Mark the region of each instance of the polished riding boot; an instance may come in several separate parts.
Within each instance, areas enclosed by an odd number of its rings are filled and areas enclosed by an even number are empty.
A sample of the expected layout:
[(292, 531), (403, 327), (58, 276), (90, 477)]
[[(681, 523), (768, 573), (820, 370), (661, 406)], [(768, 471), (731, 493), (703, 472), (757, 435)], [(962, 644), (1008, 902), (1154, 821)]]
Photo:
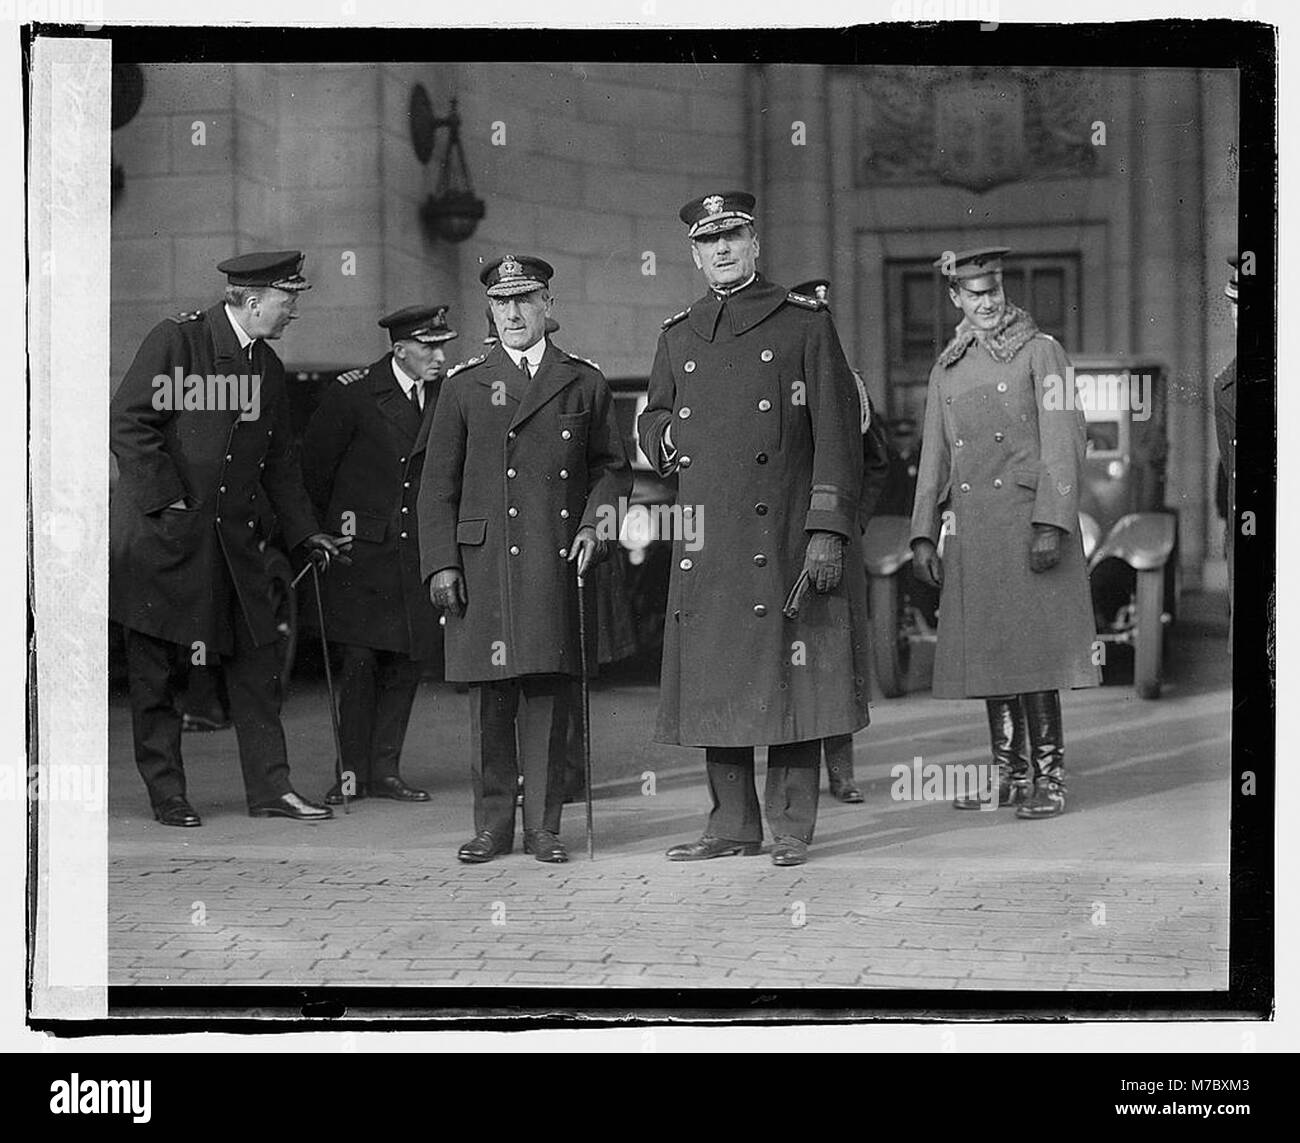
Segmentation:
[(1065, 808), (1065, 781), (1063, 735), (1059, 693), (1053, 690), (1028, 693), (1020, 696), (1027, 719), (1034, 772), (1033, 795), (1017, 808), (1017, 816), (1028, 820), (1059, 815)]
[[(1030, 798), (1033, 787), (1029, 756), (1027, 730), (1020, 695), (986, 698), (992, 758), (997, 772), (998, 807), (1018, 805)], [(982, 799), (977, 789), (955, 797), (954, 809), (975, 810), (988, 808), (987, 800)]]

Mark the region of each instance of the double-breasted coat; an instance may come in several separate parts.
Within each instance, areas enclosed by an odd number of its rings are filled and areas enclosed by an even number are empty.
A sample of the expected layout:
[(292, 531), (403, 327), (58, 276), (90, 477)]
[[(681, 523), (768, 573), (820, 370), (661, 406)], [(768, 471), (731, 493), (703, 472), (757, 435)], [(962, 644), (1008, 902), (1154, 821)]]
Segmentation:
[[(438, 570), (462, 568), (469, 600), (464, 616), (447, 615), (445, 634), (446, 675), (449, 681), (484, 682), (541, 674), (581, 674), (575, 564), (567, 558), (579, 527), (590, 524), (604, 540), (617, 540), (614, 521), (631, 488), (631, 472), (606, 379), (594, 365), (547, 345), (536, 375), (528, 380), (499, 344), (447, 372), (431, 427), (419, 501), (421, 575), (426, 583)], [(590, 639), (589, 666), (595, 668), (595, 638)]]
[[(207, 652), (234, 653), (230, 589), (259, 646), (278, 637), (273, 594), (260, 544), (258, 523), (267, 502), (278, 518), (285, 541), (292, 549), (318, 529), (292, 448), (288, 402), (283, 367), (277, 355), (262, 341), (243, 351), (222, 303), (205, 310), (179, 314), (160, 323), (148, 334), (110, 403), (110, 445), (118, 464), (119, 478), (110, 509), (110, 617), (131, 629), (186, 646), (202, 641)], [(258, 376), (256, 416), (245, 420), (237, 403), (234, 408), (176, 408), (153, 379), (174, 377), (178, 369), (182, 376)], [(189, 510), (168, 507), (183, 498)]]
[[(982, 340), (962, 327), (931, 370), (911, 535), (937, 541), (944, 530), (943, 578), (932, 694), (939, 698), (985, 697), (1097, 685), (1100, 677), (1091, 655), (1096, 633), (1078, 519), (1086, 431), (1084, 415), (1065, 388), (1070, 378), (1068, 359), (1058, 342), (1039, 331), (1026, 313), (1011, 306), (1000, 328)], [(1062, 528), (1060, 563), (1038, 574), (1029, 568), (1034, 523)]]
[(441, 382), (425, 385), (423, 417), (416, 410), (394, 376), (391, 352), (367, 368), (365, 376), (348, 385), (335, 383), (326, 390), (304, 436), (302, 459), (304, 480), (320, 520), (330, 532), (353, 537), (349, 566), (335, 561), (322, 581), (326, 629), (330, 641), (408, 654), (418, 660), (441, 659), (443, 629), (421, 579), (417, 504), (430, 428)]
[[(760, 276), (724, 301), (710, 293), (664, 325), (652, 370), (647, 406), (638, 423), (641, 448), (663, 476), (678, 471), (678, 504), (695, 525), (676, 535), (666, 617), (656, 741), (695, 746), (777, 745), (850, 733), (868, 724), (868, 617), (857, 511), (863, 471), (862, 410), (858, 391), (825, 303), (792, 293)], [(812, 531), (834, 532), (845, 538), (843, 582), (831, 593), (809, 591), (795, 620), (781, 611), (803, 568)], [(665, 431), (670, 424), (672, 452), (664, 452)]]

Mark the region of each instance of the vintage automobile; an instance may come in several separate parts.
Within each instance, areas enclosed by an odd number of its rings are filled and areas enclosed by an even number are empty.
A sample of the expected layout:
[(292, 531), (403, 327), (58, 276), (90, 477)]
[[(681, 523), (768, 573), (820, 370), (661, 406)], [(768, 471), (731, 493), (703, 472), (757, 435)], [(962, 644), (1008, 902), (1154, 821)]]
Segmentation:
[[(1073, 361), (1073, 393), (1088, 422), (1084, 485), (1080, 508), (1080, 530), (1089, 571), (1099, 644), (1097, 656), (1107, 682), (1122, 676), (1125, 660), (1131, 656), (1135, 689), (1142, 698), (1156, 699), (1161, 691), (1165, 641), (1177, 610), (1178, 576), (1176, 512), (1164, 506), (1167, 445), (1165, 424), (1166, 370), (1160, 363), (1141, 358), (1081, 357)], [(926, 605), (918, 606), (915, 585), (910, 589), (909, 518), (899, 515), (881, 515), (871, 519), (863, 542), (873, 629), (873, 656), (877, 686), (886, 697), (895, 697), (916, 685), (916, 648), (936, 641), (937, 627)]]

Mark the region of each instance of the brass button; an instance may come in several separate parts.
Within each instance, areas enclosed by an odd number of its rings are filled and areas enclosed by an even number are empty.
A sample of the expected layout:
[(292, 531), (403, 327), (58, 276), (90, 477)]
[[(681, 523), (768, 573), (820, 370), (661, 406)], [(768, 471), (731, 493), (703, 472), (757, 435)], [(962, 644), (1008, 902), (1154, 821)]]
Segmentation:
[(1002, 392), (1006, 392), (1008, 387), (1005, 382), (999, 382), (996, 387), (996, 390), (1001, 393)]
[(407, 481), (403, 483), (403, 488), (410, 488), (411, 485), (409, 481)]
[(687, 455), (682, 455), (679, 460), (679, 468), (689, 468), (692, 463), (692, 458)]
[(219, 515), (215, 517), (215, 522), (218, 524), (222, 523), (221, 522), (221, 518)]
[(399, 458), (399, 463), (404, 464), (406, 463), (407, 458), (404, 456)]
[(767, 453), (761, 452), (755, 455), (755, 462), (762, 466), (768, 462), (768, 458)]
[(994, 434), (995, 441), (1001, 443), (1004, 439), (1004, 432), (999, 431)]
[(233, 459), (232, 454), (228, 454), (224, 457), (226, 461), (230, 461)]
[(773, 360), (774, 355), (772, 349), (765, 349), (761, 352), (760, 357), (763, 362), (769, 362)]
[(960, 486), (961, 492), (969, 492), (971, 487), (969, 483), (963, 482)]
[(951, 405), (952, 403), (952, 399), (950, 396), (945, 398), (945, 403)]
[(220, 493), (224, 493), (228, 490), (225, 485), (222, 485), (218, 487)]
[(405, 514), (409, 512), (409, 508), (407, 506), (403, 506), (401, 509), (401, 514)]
[(767, 558), (763, 553), (754, 554), (753, 563), (759, 567), (764, 567), (768, 563)]
[(567, 548), (563, 547), (558, 549), (558, 553), (561, 558), (567, 558), (568, 553)]
[(760, 412), (765, 412), (771, 409), (771, 401), (765, 398), (759, 401), (757, 407)]
[(517, 436), (517, 432), (514, 430), (510, 430), (508, 433), (508, 440), (514, 440)]
[(568, 509), (561, 509), (560, 514), (560, 519), (569, 519), (569, 513)]
[(957, 438), (954, 443), (956, 447), (964, 447), (964, 440), (961, 438)]
[(514, 506), (510, 506), (508, 509), (508, 516), (513, 517), (518, 517), (518, 509)]
[(570, 440), (572, 435), (570, 430), (565, 429), (561, 431), (561, 436), (563, 440)]
[(516, 545), (512, 545), (509, 549), (509, 551), (512, 556), (516, 556), (520, 554), (520, 548)]
[(251, 529), (252, 528), (254, 527), (254, 522), (253, 520), (249, 520), (248, 522), (247, 520), (247, 527)]
[(755, 505), (755, 513), (760, 516), (765, 516), (768, 511), (768, 507), (766, 503), (760, 502)]
[(400, 537), (401, 539), (405, 539), (408, 537), (408, 533), (404, 531), (400, 533)]
[(1001, 478), (995, 478), (993, 481), (993, 486), (996, 488), (1001, 488), (1003, 484)]
[(515, 469), (512, 467), (508, 468), (506, 473), (507, 477), (511, 479), (515, 478), (517, 474)]
[(567, 469), (562, 469), (558, 472), (561, 479), (567, 479), (569, 474)]
[(754, 614), (759, 617), (764, 617), (767, 613), (767, 609), (765, 605), (757, 604), (753, 608)]
[(693, 562), (690, 558), (685, 558), (680, 561), (679, 566), (681, 570), (688, 571), (693, 567)]
[(683, 406), (679, 411), (679, 417), (684, 420), (690, 418), (691, 414), (691, 410), (689, 406)]
[(683, 368), (686, 373), (690, 373), (694, 371), (696, 367), (696, 363), (692, 360), (687, 360), (684, 364)]

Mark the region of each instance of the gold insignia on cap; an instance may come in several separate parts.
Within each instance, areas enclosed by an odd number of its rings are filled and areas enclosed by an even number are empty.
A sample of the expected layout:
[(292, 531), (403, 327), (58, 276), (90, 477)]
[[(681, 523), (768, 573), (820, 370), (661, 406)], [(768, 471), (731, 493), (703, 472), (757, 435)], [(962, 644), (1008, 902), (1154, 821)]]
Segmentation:
[(523, 267), (513, 254), (505, 256), (500, 265), (499, 272), (501, 277), (506, 278), (523, 277)]
[(723, 209), (725, 201), (723, 195), (711, 195), (704, 198), (703, 202), (703, 206), (706, 212), (711, 215), (720, 213)]

